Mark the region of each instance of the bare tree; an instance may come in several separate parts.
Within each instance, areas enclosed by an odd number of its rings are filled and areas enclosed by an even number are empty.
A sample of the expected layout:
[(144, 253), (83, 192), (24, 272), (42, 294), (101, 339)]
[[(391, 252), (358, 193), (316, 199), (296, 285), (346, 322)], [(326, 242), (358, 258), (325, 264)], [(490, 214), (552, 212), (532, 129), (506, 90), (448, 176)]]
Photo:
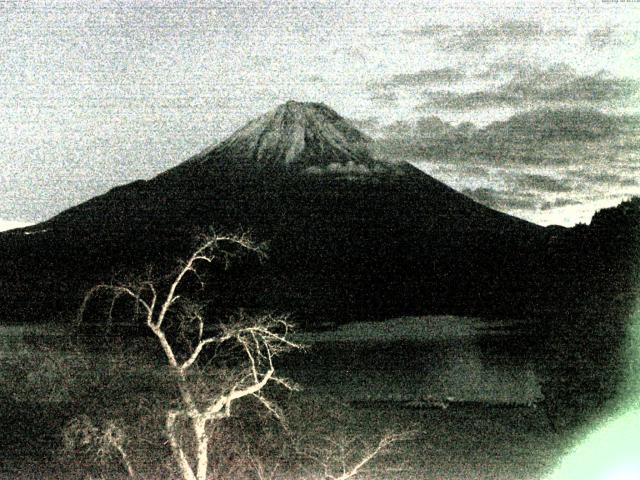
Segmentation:
[[(230, 248), (237, 248), (263, 255), (262, 249), (245, 236), (227, 236), (213, 235), (204, 237), (195, 250), (165, 282), (146, 280), (117, 284), (101, 284), (94, 287), (86, 294), (78, 318), (84, 318), (89, 301), (101, 292), (110, 296), (109, 316), (113, 314), (115, 302), (123, 296), (133, 302), (144, 323), (156, 338), (179, 392), (179, 406), (167, 410), (165, 421), (166, 436), (183, 480), (206, 480), (209, 469), (210, 428), (212, 423), (232, 415), (232, 407), (237, 401), (252, 396), (278, 418), (280, 414), (276, 405), (263, 394), (263, 389), (271, 382), (292, 390), (296, 386), (275, 374), (274, 358), (285, 351), (302, 347), (288, 338), (291, 326), (286, 317), (268, 314), (257, 316), (238, 315), (229, 322), (220, 325), (212, 332), (206, 322), (202, 304), (189, 300), (185, 286), (191, 276), (204, 285), (199, 270), (202, 265), (217, 262), (228, 263), (231, 257)], [(234, 374), (221, 379), (214, 394), (210, 388), (201, 388), (198, 365), (205, 351), (216, 351), (229, 346), (239, 347), (243, 361)], [(179, 426), (189, 430), (192, 438), (183, 438)], [(178, 324), (179, 334), (167, 328), (167, 323)], [(183, 348), (184, 337), (188, 337), (187, 348)]]
[[(182, 480), (205, 480), (214, 473), (209, 457), (216, 438), (215, 427), (219, 421), (232, 416), (232, 407), (244, 398), (254, 398), (279, 420), (283, 420), (279, 406), (265, 395), (265, 386), (276, 383), (288, 390), (295, 390), (297, 385), (275, 374), (274, 360), (279, 354), (303, 347), (290, 338), (292, 326), (286, 316), (269, 314), (247, 315), (241, 312), (224, 323), (209, 325), (203, 302), (192, 301), (194, 284), (204, 287), (203, 266), (217, 262), (227, 267), (236, 251), (250, 252), (264, 257), (264, 250), (244, 235), (234, 236), (207, 235), (202, 237), (190, 256), (171, 274), (159, 279), (138, 279), (127, 282), (95, 285), (85, 296), (77, 318), (81, 323), (87, 315), (89, 305), (100, 296), (108, 299), (107, 315), (110, 322), (114, 317), (119, 299), (126, 299), (134, 306), (133, 315), (153, 334), (177, 391), (178, 401), (165, 409), (164, 432)], [(312, 477), (327, 480), (346, 480), (362, 476), (371, 461), (395, 442), (406, 439), (406, 435), (389, 434), (382, 437), (377, 444), (355, 446), (351, 441), (349, 450), (325, 437), (305, 452), (297, 452), (313, 464), (315, 471)], [(66, 434), (68, 444), (94, 453), (99, 459), (118, 458), (132, 479), (139, 476), (126, 449), (126, 436), (122, 427), (110, 421), (101, 426), (84, 417), (69, 425)], [(252, 473), (260, 479), (282, 477), (279, 460), (273, 465), (255, 456), (247, 459)], [(237, 354), (233, 369), (213, 361), (232, 350)]]

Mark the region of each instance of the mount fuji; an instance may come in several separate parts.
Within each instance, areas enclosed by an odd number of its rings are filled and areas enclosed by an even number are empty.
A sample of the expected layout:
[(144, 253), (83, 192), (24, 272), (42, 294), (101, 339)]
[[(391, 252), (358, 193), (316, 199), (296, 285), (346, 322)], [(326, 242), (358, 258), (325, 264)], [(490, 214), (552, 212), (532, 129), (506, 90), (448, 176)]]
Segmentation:
[(249, 122), (221, 143), (152, 178), (120, 186), (37, 225), (0, 234), (0, 284), (7, 297), (0, 313), (15, 318), (35, 318), (48, 311), (68, 312), (77, 307), (85, 290), (98, 281), (107, 281), (119, 273), (143, 272), (150, 264), (163, 269), (187, 252), (194, 232), (212, 225), (219, 232), (248, 231), (256, 241), (268, 243), (268, 260), (260, 265), (244, 263), (224, 273), (217, 285), (217, 296), (230, 308), (245, 306), (287, 311), (310, 323), (322, 320), (342, 321), (443, 312), (470, 315), (527, 316), (553, 303), (550, 247), (566, 236), (567, 228), (539, 226), (485, 207), (403, 161), (378, 157), (366, 135), (324, 104), (290, 101)]

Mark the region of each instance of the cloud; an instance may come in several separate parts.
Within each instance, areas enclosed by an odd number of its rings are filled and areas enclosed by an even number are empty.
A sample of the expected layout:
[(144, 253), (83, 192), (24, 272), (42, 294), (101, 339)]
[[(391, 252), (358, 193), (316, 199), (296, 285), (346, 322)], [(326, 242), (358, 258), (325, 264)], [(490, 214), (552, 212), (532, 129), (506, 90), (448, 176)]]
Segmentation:
[(435, 116), (420, 117), (416, 122), (397, 121), (383, 128), (380, 138), (376, 142), (375, 147), (378, 155), (384, 157), (432, 158), (436, 156), (448, 154), (452, 146), (464, 144), (477, 130), (473, 124), (465, 123), (455, 126)]
[(526, 62), (514, 60), (498, 60), (500, 61), (493, 62), (485, 66), (485, 70), (474, 74), (473, 77), (480, 79), (503, 79), (505, 74), (512, 74), (525, 68), (529, 68)]
[(319, 83), (317, 84), (325, 83), (325, 79), (320, 75), (314, 74), (315, 75), (310, 75), (306, 78), (307, 80), (308, 81), (312, 83)]
[(498, 44), (507, 44), (520, 43), (552, 37), (562, 37), (572, 34), (569, 29), (546, 29), (541, 23), (529, 21), (511, 20), (496, 23), (477, 26), (442, 38), (439, 43), (440, 48), (447, 50), (456, 50), (471, 51), (486, 50)]
[(595, 29), (588, 33), (586, 38), (587, 44), (596, 49), (602, 49), (610, 47), (628, 47), (640, 41), (640, 31), (622, 31), (618, 29), (608, 26), (603, 28)]
[[(416, 166), (435, 178), (445, 183), (478, 202), (490, 207), (543, 225), (556, 224), (571, 226), (578, 222), (589, 223), (592, 215), (598, 209), (616, 205), (626, 198), (640, 194), (638, 187), (603, 185), (588, 176), (595, 168), (582, 165), (566, 166), (536, 166), (506, 165), (498, 166), (475, 162), (463, 165), (438, 161), (415, 163)], [(597, 165), (598, 170), (604, 174), (619, 171), (619, 165)]]
[(587, 36), (587, 41), (592, 47), (599, 48), (603, 48), (608, 46), (614, 44), (614, 40), (615, 32), (611, 27), (606, 27), (598, 29), (592, 30)]
[(478, 188), (463, 189), (461, 193), (486, 206), (503, 211), (507, 211), (515, 209), (531, 209), (536, 207), (536, 197), (530, 194), (519, 194), (512, 192), (490, 188), (482, 187)]
[(449, 25), (439, 23), (441, 24), (428, 24), (421, 27), (417, 29), (408, 30), (404, 30), (402, 33), (407, 36), (418, 37), (437, 37), (449, 33), (453, 30), (453, 27)]
[(575, 205), (580, 205), (582, 202), (568, 198), (556, 198), (555, 200), (543, 202), (539, 209), (544, 210), (548, 210)]
[(382, 82), (381, 86), (389, 87), (396, 86), (421, 86), (434, 84), (451, 83), (465, 79), (465, 74), (460, 70), (448, 67), (435, 69), (423, 70), (413, 73), (406, 73), (396, 74), (392, 76), (386, 81)]
[(342, 58), (348, 61), (366, 62), (367, 60), (365, 53), (361, 48), (354, 46), (347, 46), (345, 47), (339, 47), (332, 50), (332, 55)]
[(474, 38), (481, 43), (485, 41), (497, 39), (502, 40), (527, 39), (541, 36), (544, 32), (544, 28), (540, 23), (528, 21), (516, 20), (510, 20), (483, 26), (470, 30), (466, 35)]
[(628, 79), (612, 78), (603, 72), (593, 75), (576, 77), (563, 82), (557, 85), (539, 89), (529, 88), (531, 98), (543, 101), (603, 102), (627, 98), (638, 92), (640, 84), (634, 80)]
[(468, 93), (461, 93), (448, 91), (427, 92), (427, 100), (416, 107), (418, 111), (427, 111), (433, 109), (444, 109), (452, 111), (462, 111), (482, 109), (487, 107), (508, 105), (512, 104), (514, 100), (500, 92), (484, 91), (480, 91)]
[(387, 171), (381, 165), (379, 169), (376, 168), (372, 171), (367, 165), (351, 161), (344, 163), (333, 162), (323, 166), (313, 166), (309, 167), (304, 171), (308, 174), (317, 175), (325, 175), (327, 174), (352, 178), (367, 176), (380, 171)]
[(520, 187), (533, 190), (542, 190), (548, 192), (568, 192), (572, 190), (572, 182), (565, 178), (560, 179), (538, 174), (524, 174), (517, 179), (517, 186)]
[(591, 109), (540, 109), (514, 115), (505, 121), (495, 122), (481, 129), (469, 123), (453, 125), (433, 116), (426, 116), (414, 122), (397, 122), (386, 126), (376, 145), (379, 154), (392, 158), (408, 158), (422, 160), (439, 159), (466, 164), (480, 161), (500, 164), (561, 165), (576, 162), (581, 163), (593, 161), (610, 162), (619, 157), (625, 158), (626, 145), (638, 143), (640, 131), (640, 117), (607, 114)]
[(614, 77), (603, 71), (590, 75), (578, 75), (571, 69), (563, 65), (556, 65), (546, 70), (539, 70), (531, 67), (527, 68), (522, 67), (511, 80), (492, 90), (484, 90), (467, 93), (448, 91), (423, 91), (426, 100), (416, 108), (422, 111), (435, 108), (456, 111), (466, 111), (494, 107), (540, 106), (546, 104), (609, 104), (615, 101), (622, 101), (631, 97), (640, 91), (640, 82), (632, 79)]
[(379, 117), (373, 116), (369, 116), (369, 117), (357, 119), (350, 119), (351, 122), (357, 129), (362, 130), (366, 133), (370, 135), (376, 131), (380, 128), (380, 121)]
[(370, 100), (375, 101), (389, 103), (395, 103), (398, 99), (398, 94), (392, 91), (383, 90), (381, 91), (372, 93)]
[(494, 122), (481, 131), (481, 135), (494, 142), (498, 139), (501, 143), (518, 142), (544, 142), (560, 140), (576, 140), (581, 141), (608, 138), (625, 132), (630, 129), (634, 131), (640, 118), (634, 116), (614, 115), (606, 114), (594, 109), (572, 109), (541, 109), (517, 114), (504, 121)]
[(493, 23), (471, 25), (455, 26), (441, 23), (427, 24), (419, 28), (403, 30), (402, 35), (409, 38), (423, 38), (431, 40), (441, 50), (458, 50), (471, 52), (484, 51), (501, 44), (520, 44), (535, 41), (540, 41), (551, 38), (561, 38), (574, 34), (573, 30), (565, 28), (548, 28), (539, 22), (524, 20), (504, 20)]
[(544, 225), (553, 224), (572, 225), (578, 222), (588, 223), (596, 209), (616, 204), (633, 195), (640, 195), (640, 184), (637, 179), (640, 166), (640, 156), (629, 150), (628, 145), (637, 144), (640, 136), (640, 116), (612, 115), (592, 109), (541, 109), (517, 114), (506, 120), (479, 129), (472, 124), (454, 125), (431, 115), (412, 122), (397, 122), (388, 126), (378, 143), (381, 151), (386, 151), (388, 158), (409, 160), (430, 175), (484, 205)]
[(575, 69), (565, 63), (551, 63), (547, 68), (542, 68), (535, 64), (529, 62), (525, 59), (519, 58), (506, 58), (491, 63), (486, 66), (486, 70), (482, 73), (474, 75), (480, 78), (503, 78), (505, 73), (512, 75), (512, 81), (530, 81), (539, 80), (547, 83), (553, 80), (562, 80), (568, 77), (575, 77), (577, 74)]
[(371, 100), (378, 102), (391, 103), (395, 103), (399, 100), (397, 90), (403, 88), (417, 88), (431, 86), (429, 87), (448, 85), (462, 80), (467, 77), (463, 71), (449, 67), (438, 68), (408, 73), (398, 73), (382, 80), (369, 82), (368, 88), (371, 93)]
[(598, 172), (596, 173), (582, 173), (582, 176), (589, 181), (594, 182), (601, 184), (605, 184), (619, 186), (635, 186), (640, 185), (637, 179), (625, 175), (621, 175), (617, 173), (607, 172)]
[(461, 70), (449, 67), (421, 70), (416, 72), (395, 74), (385, 79), (368, 83), (368, 87), (371, 92), (371, 100), (386, 102), (396, 102), (398, 99), (397, 89), (404, 88), (435, 87), (434, 86), (450, 85), (466, 78), (466, 74)]

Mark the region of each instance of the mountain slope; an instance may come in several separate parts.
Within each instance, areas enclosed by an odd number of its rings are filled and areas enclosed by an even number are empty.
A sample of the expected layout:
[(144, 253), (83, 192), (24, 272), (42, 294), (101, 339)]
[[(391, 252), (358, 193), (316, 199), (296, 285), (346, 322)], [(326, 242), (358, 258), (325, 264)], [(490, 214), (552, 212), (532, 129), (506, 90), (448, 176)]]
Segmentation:
[(327, 166), (333, 162), (355, 162), (371, 166), (373, 162), (368, 149), (370, 139), (360, 132), (334, 111), (322, 104), (304, 103), (290, 101), (250, 122), (211, 151), (199, 156), (198, 161), (207, 162), (216, 157), (223, 159), (232, 159), (236, 164), (242, 162), (263, 168), (287, 168), (299, 171), (311, 167)]
[(139, 271), (149, 264), (168, 266), (173, 259), (185, 253), (194, 231), (212, 225), (219, 231), (249, 230), (257, 240), (269, 242), (270, 260), (264, 265), (230, 271), (220, 290), (230, 305), (257, 306), (295, 312), (306, 318), (329, 317), (343, 319), (445, 311), (473, 314), (491, 311), (506, 314), (533, 302), (531, 279), (521, 273), (537, 270), (536, 254), (544, 247), (548, 230), (482, 206), (408, 164), (388, 162), (371, 154), (369, 139), (331, 109), (321, 104), (288, 102), (244, 126), (225, 141), (149, 181), (139, 181), (119, 187), (21, 232), (0, 237), (9, 274), (1, 277), (18, 294), (11, 311), (22, 311), (21, 304), (33, 306), (28, 297), (35, 292), (43, 297), (39, 302), (56, 310), (68, 309), (78, 302), (82, 291), (93, 283), (108, 280), (114, 272)]

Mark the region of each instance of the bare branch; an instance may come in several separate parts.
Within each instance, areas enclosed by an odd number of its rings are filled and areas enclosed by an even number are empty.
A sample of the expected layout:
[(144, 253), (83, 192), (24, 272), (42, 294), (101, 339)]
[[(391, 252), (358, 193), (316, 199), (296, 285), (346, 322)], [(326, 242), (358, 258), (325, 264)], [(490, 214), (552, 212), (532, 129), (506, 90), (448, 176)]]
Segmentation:
[[(259, 381), (256, 363), (249, 347), (244, 339), (240, 338), (238, 339), (241, 344), (250, 362), (251, 370), (253, 377), (254, 381), (257, 382)], [(256, 351), (260, 354), (259, 348), (259, 344), (258, 346), (257, 341), (254, 337), (254, 341), (256, 342)]]
[(276, 334), (272, 331), (267, 328), (261, 327), (251, 327), (246, 329), (249, 333), (250, 332), (256, 333), (268, 338), (272, 339), (276, 342), (289, 347), (293, 349), (300, 349), (304, 347), (300, 344), (299, 344), (287, 339), (284, 335), (280, 335)]
[(347, 480), (352, 478), (359, 474), (363, 468), (384, 450), (396, 442), (406, 440), (413, 437), (413, 434), (409, 433), (404, 433), (402, 434), (388, 434), (383, 436), (375, 447), (364, 454), (359, 461), (349, 468), (343, 468), (343, 473), (337, 476), (331, 475), (327, 475), (328, 480)]
[(193, 364), (198, 358), (204, 347), (209, 344), (219, 342), (219, 339), (215, 338), (206, 338), (208, 339), (200, 340), (190, 357), (186, 360), (180, 365), (180, 370), (185, 371), (190, 368)]
[(261, 390), (269, 381), (272, 377), (275, 371), (273, 367), (272, 367), (265, 373), (260, 381), (253, 384), (245, 388), (231, 392), (227, 397), (226, 403), (230, 404), (233, 401), (246, 396), (251, 395)]
[(251, 384), (241, 389), (240, 386), (241, 382), (236, 383), (226, 395), (219, 396), (202, 414), (209, 419), (221, 418), (218, 414), (224, 409), (226, 410), (225, 416), (230, 416), (230, 409), (233, 402), (239, 399), (256, 393), (266, 386), (272, 377), (274, 372), (274, 368), (270, 368), (259, 381)]
[(290, 391), (298, 391), (302, 390), (302, 387), (289, 379), (282, 377), (273, 376), (271, 380), (275, 383), (279, 384), (280, 385), (286, 389)]
[[(133, 299), (136, 303), (141, 305), (147, 312), (151, 312), (152, 310), (151, 306), (140, 297), (139, 293), (128, 287), (127, 286), (119, 285), (99, 284), (91, 288), (85, 295), (78, 313), (77, 322), (81, 323), (83, 319), (86, 309), (90, 300), (100, 292), (103, 291), (113, 294), (114, 298), (112, 299), (113, 303), (119, 296), (126, 295)], [(109, 313), (110, 315), (114, 307), (112, 303)]]
[[(178, 272), (174, 280), (171, 284), (165, 300), (162, 305), (156, 323), (157, 327), (161, 327), (163, 322), (170, 307), (175, 301), (177, 288), (182, 282), (187, 273), (192, 272), (196, 275), (202, 285), (202, 281), (199, 277), (195, 268), (196, 263), (202, 261), (210, 263), (220, 255), (220, 251), (217, 246), (221, 242), (230, 242), (239, 245), (247, 250), (256, 251), (260, 250), (249, 239), (244, 236), (214, 236), (206, 238), (203, 242), (188, 259), (184, 265)], [(225, 255), (224, 251), (221, 255)]]
[(253, 396), (277, 419), (282, 421), (283, 418), (281, 410), (272, 402), (262, 395), (258, 393), (254, 393)]

